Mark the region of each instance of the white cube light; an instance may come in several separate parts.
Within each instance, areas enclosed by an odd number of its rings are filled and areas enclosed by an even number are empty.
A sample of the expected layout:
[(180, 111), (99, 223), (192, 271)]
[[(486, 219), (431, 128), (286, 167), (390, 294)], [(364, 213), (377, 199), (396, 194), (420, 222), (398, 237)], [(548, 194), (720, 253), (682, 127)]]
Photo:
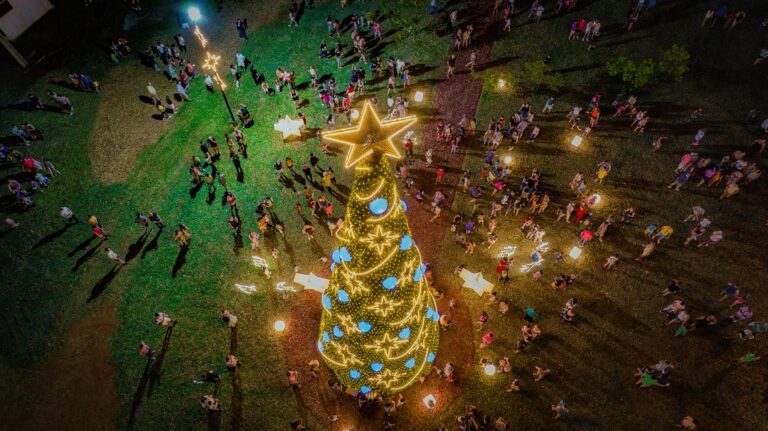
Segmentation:
[(391, 108), (394, 106), (394, 100), (392, 98), (388, 98), (387, 101), (387, 105), (390, 109)]
[(580, 136), (574, 136), (572, 140), (571, 141), (571, 145), (575, 147), (579, 147), (581, 144), (583, 140), (584, 139)]
[(356, 120), (359, 119), (360, 113), (358, 110), (354, 109), (352, 110), (351, 111), (351, 118), (352, 120)]
[(582, 249), (580, 247), (576, 246), (575, 246), (570, 250), (569, 255), (569, 256), (575, 260), (579, 258), (582, 253)]
[(415, 102), (419, 103), (423, 102), (424, 98), (424, 93), (421, 91), (416, 91), (414, 97)]
[(504, 79), (498, 79), (497, 83), (497, 87), (500, 89), (502, 89), (506, 87), (507, 83)]

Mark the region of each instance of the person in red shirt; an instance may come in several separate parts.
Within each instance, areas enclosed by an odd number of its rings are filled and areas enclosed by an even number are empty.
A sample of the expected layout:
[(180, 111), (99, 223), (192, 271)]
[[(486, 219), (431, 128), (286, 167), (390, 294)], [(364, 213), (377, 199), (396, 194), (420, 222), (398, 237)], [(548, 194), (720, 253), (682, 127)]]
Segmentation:
[(440, 168), (438, 168), (436, 174), (436, 180), (435, 182), (436, 184), (441, 183), (444, 176), (444, 171), (442, 167)]

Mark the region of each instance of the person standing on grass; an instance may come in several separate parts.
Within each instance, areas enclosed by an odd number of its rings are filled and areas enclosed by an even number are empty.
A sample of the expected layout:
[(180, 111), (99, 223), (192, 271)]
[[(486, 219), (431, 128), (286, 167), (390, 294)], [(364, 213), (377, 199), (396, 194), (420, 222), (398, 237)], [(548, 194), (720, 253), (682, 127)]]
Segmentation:
[(120, 267), (126, 264), (127, 262), (120, 257), (115, 251), (110, 248), (106, 248), (105, 252), (106, 252), (107, 257), (114, 262), (115, 262), (118, 267)]
[(148, 344), (141, 340), (140, 344), (140, 348), (139, 352), (140, 356), (144, 356), (147, 357), (148, 361), (154, 361), (156, 358), (156, 353), (154, 349)]
[(71, 209), (67, 207), (61, 207), (59, 213), (61, 217), (65, 219), (66, 223), (69, 224), (73, 223), (75, 224), (80, 223), (79, 219), (76, 217)]
[(182, 83), (178, 81), (175, 81), (177, 93), (181, 96), (184, 101), (190, 102), (192, 101), (190, 97), (189, 97), (186, 89)]
[(453, 73), (456, 68), (456, 54), (451, 54), (451, 55), (446, 62), (448, 66), (448, 70), (445, 74), (445, 78), (448, 79), (453, 76)]
[(650, 241), (646, 244), (645, 244), (642, 252), (640, 256), (638, 256), (635, 260), (639, 262), (648, 257), (655, 251), (656, 244), (654, 241)]
[(554, 404), (551, 406), (551, 410), (555, 412), (555, 414), (554, 419), (557, 420), (566, 415), (570, 412), (569, 411), (564, 400), (560, 400), (559, 404)]
[(149, 219), (143, 214), (140, 212), (136, 212), (135, 220), (134, 220), (136, 224), (137, 224), (144, 228), (144, 232), (143, 236), (148, 234), (152, 230)]
[(619, 261), (619, 259), (618, 255), (610, 255), (606, 260), (606, 261), (603, 266), (604, 269), (609, 270)]
[(174, 236), (174, 240), (180, 243), (180, 247), (184, 248), (188, 247), (192, 236), (187, 227), (183, 224), (179, 224)]
[(158, 227), (158, 229), (163, 229), (165, 225), (164, 224), (162, 220), (156, 212), (150, 212), (148, 218), (148, 219)]

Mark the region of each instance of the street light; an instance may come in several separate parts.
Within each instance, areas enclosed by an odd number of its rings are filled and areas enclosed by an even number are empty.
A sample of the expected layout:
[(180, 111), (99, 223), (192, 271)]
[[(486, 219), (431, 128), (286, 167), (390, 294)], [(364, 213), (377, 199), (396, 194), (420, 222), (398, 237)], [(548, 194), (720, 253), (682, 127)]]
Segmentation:
[(202, 16), (201, 12), (199, 8), (195, 6), (194, 6), (187, 8), (187, 12), (189, 17), (192, 22), (196, 22), (200, 20)]

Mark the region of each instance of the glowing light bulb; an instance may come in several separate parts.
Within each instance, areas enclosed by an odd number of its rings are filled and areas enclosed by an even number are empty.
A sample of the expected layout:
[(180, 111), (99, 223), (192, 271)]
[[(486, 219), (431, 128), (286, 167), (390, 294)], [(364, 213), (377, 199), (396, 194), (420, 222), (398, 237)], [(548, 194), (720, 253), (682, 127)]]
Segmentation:
[(188, 8), (187, 12), (190, 19), (194, 22), (195, 22), (200, 20), (202, 16), (201, 12), (199, 8), (194, 6), (189, 8)]
[(490, 363), (484, 366), (484, 371), (486, 375), (491, 376), (495, 375), (497, 370), (496, 366), (494, 364)]
[(424, 99), (424, 93), (421, 91), (417, 91), (414, 96), (414, 100), (419, 103), (423, 101)]
[(497, 83), (497, 87), (500, 89), (502, 89), (506, 87), (507, 83), (504, 79), (498, 79)]
[(351, 119), (354, 120), (358, 120), (360, 116), (360, 112), (358, 110), (354, 109), (352, 110), (351, 111)]
[(282, 320), (277, 320), (274, 324), (274, 329), (278, 332), (283, 332), (286, 328), (286, 323)]
[(513, 157), (509, 155), (508, 155), (503, 158), (503, 162), (508, 165), (512, 163), (513, 159)]

